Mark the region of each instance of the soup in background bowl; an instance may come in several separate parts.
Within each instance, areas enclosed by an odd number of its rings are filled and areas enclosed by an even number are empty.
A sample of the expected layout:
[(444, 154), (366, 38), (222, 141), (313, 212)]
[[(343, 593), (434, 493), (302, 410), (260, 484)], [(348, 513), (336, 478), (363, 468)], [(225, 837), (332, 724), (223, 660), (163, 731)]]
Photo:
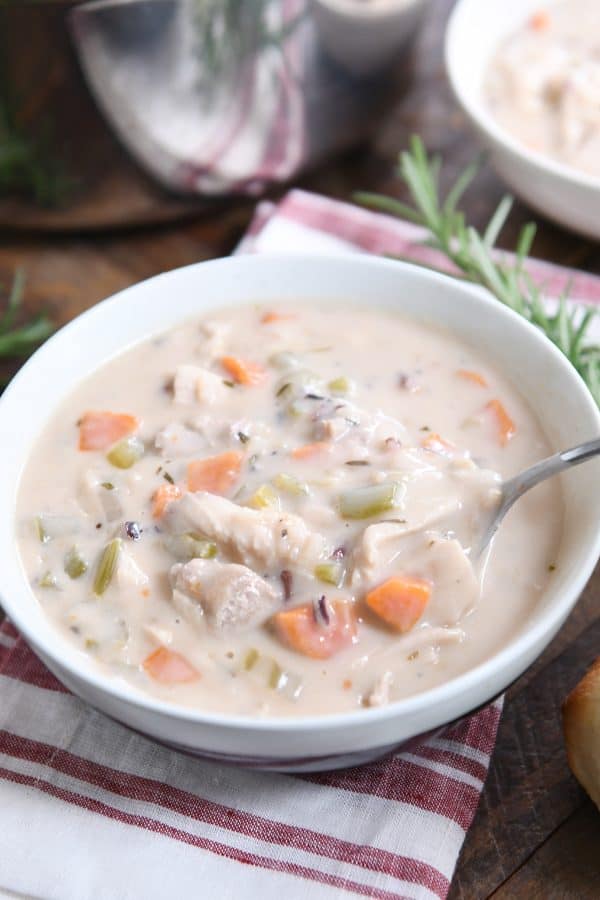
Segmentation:
[[(516, 506), (501, 529), (484, 572), (470, 551), (497, 496), (498, 482), (556, 448), (593, 435), (599, 414), (580, 379), (545, 337), (495, 302), (445, 277), (382, 260), (258, 259), (217, 261), (166, 274), (129, 290), (80, 317), (43, 347), (17, 377), (0, 405), (1, 428), (12, 433), (2, 526), (5, 538), (18, 542), (0, 583), (7, 612), (58, 678), (97, 707), (139, 730), (194, 752), (282, 768), (329, 767), (372, 757), (393, 745), (458, 717), (501, 691), (547, 643), (574, 602), (596, 558), (597, 513), (578, 473), (538, 488)], [(599, 471), (593, 464), (586, 472), (588, 486)]]
[(600, 177), (600, 60), (597, 47), (600, 40), (600, 7), (595, 0), (559, 0), (553, 4), (541, 6), (522, 27), (503, 41), (489, 65), (485, 85), (485, 95), (491, 110), (499, 124), (530, 150), (546, 155), (591, 176)]
[[(541, 2), (536, 0), (457, 0), (449, 19), (445, 39), (445, 61), (447, 73), (455, 97), (489, 153), (490, 162), (512, 191), (536, 210), (567, 227), (596, 239), (600, 238), (600, 179), (594, 158), (594, 148), (597, 144), (598, 104), (593, 101), (598, 65), (587, 45), (588, 39), (598, 28), (598, 6), (591, 0)], [(581, 78), (573, 80), (576, 66)]]

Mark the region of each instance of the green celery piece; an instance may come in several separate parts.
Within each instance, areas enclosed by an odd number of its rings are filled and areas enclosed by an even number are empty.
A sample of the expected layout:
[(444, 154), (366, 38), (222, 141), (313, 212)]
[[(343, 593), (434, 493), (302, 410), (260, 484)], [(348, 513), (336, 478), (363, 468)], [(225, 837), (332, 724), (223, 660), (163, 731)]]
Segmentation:
[(318, 564), (314, 570), (314, 574), (317, 579), (325, 583), (340, 587), (344, 581), (345, 573), (345, 568), (340, 562), (327, 562)]
[(343, 375), (330, 381), (327, 386), (331, 392), (338, 394), (347, 394), (350, 392), (352, 385), (349, 379)]
[(247, 501), (247, 505), (258, 510), (275, 507), (278, 505), (279, 499), (275, 490), (268, 484), (262, 484)]
[(72, 579), (77, 579), (84, 575), (88, 569), (88, 563), (75, 545), (70, 549), (65, 558), (64, 563), (64, 569), (67, 575)]
[(284, 473), (280, 473), (273, 478), (273, 484), (280, 490), (295, 496), (308, 495), (310, 492), (308, 486), (294, 476)]
[(56, 577), (49, 570), (38, 580), (38, 585), (43, 588), (57, 589), (59, 585)]
[(247, 653), (244, 662), (244, 670), (251, 670), (256, 664), (259, 658), (259, 652), (254, 648), (250, 648)]
[(111, 448), (107, 455), (108, 461), (114, 466), (121, 469), (126, 469), (130, 468), (141, 459), (144, 453), (144, 446), (140, 439), (134, 436), (129, 436), (120, 441)]
[(344, 519), (364, 519), (373, 517), (392, 509), (397, 505), (399, 485), (395, 482), (390, 482), (358, 488), (342, 493), (339, 498), (338, 505), (340, 514)]
[(188, 561), (195, 558), (204, 559), (210, 559), (216, 557), (218, 550), (217, 545), (213, 542), (207, 540), (192, 532), (167, 536), (164, 540), (164, 547), (178, 559)]
[(93, 584), (93, 591), (96, 596), (102, 596), (109, 586), (115, 573), (122, 545), (121, 539), (115, 538), (105, 547), (99, 560)]

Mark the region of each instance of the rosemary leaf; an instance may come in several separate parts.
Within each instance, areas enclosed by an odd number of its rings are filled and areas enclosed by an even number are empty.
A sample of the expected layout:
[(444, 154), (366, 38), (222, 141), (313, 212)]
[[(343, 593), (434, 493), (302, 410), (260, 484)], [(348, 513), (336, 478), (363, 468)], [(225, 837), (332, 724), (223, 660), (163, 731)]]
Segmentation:
[(499, 234), (503, 227), (509, 215), (513, 204), (513, 199), (509, 196), (504, 196), (500, 202), (487, 227), (483, 236), (483, 242), (487, 248), (491, 250), (494, 247)]
[(53, 331), (53, 325), (45, 315), (39, 315), (22, 325), (14, 327), (14, 323), (20, 308), (24, 285), (24, 272), (20, 269), (16, 271), (6, 304), (6, 310), (0, 317), (0, 359), (6, 359), (27, 358)]
[(43, 133), (36, 139), (23, 133), (18, 123), (18, 111), (22, 103), (21, 99), (15, 95), (8, 83), (2, 64), (2, 52), (0, 52), (0, 194), (9, 193), (22, 195), (40, 206), (49, 208), (64, 206), (71, 196), (76, 180), (65, 173), (63, 162), (53, 157), (50, 139), (50, 129), (46, 126), (41, 129)]
[(25, 356), (32, 352), (36, 347), (52, 333), (53, 328), (45, 316), (39, 316), (27, 324), (12, 330), (0, 336), (0, 357), (16, 357)]
[(367, 192), (357, 192), (354, 196), (355, 201), (363, 205), (391, 215), (399, 217), (415, 222), (420, 223), (421, 219), (420, 215), (413, 209), (409, 206), (395, 199), (380, 194)]
[[(408, 190), (414, 206), (377, 194), (362, 192), (356, 195), (357, 202), (376, 210), (406, 219), (421, 226), (425, 231), (424, 244), (441, 253), (452, 265), (453, 275), (484, 287), (498, 299), (540, 329), (566, 356), (585, 381), (596, 401), (600, 406), (600, 346), (588, 340), (590, 326), (597, 313), (595, 309), (567, 303), (568, 290), (560, 297), (556, 311), (549, 311), (543, 301), (543, 289), (536, 284), (524, 266), (533, 244), (537, 227), (532, 222), (524, 226), (518, 237), (514, 258), (498, 253), (493, 249), (511, 210), (512, 198), (508, 196), (501, 201), (483, 234), (467, 223), (465, 215), (457, 206), (476, 175), (480, 162), (473, 162), (462, 172), (444, 198), (439, 189), (440, 158), (429, 156), (421, 139), (413, 135), (409, 149), (400, 154), (397, 174)], [(411, 260), (413, 264), (436, 267)]]
[(15, 273), (13, 280), (13, 284), (9, 294), (7, 305), (7, 310), (0, 320), (0, 334), (4, 334), (12, 327), (22, 298), (24, 286), (24, 271), (20, 267)]

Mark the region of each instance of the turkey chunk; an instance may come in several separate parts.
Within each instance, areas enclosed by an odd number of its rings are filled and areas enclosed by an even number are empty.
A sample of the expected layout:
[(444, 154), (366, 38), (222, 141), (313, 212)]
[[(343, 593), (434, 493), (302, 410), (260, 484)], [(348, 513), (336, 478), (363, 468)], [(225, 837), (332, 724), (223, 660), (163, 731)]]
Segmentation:
[(193, 456), (206, 448), (207, 442), (201, 434), (179, 423), (171, 423), (158, 432), (155, 439), (155, 446), (162, 456), (172, 458)]
[(119, 497), (119, 490), (106, 488), (107, 483), (105, 474), (99, 470), (86, 469), (82, 474), (77, 489), (77, 501), (82, 510), (91, 517), (110, 523), (122, 518), (123, 510)]
[(374, 707), (387, 705), (390, 701), (390, 691), (393, 684), (393, 672), (387, 669), (382, 675), (378, 677), (373, 687), (367, 696), (366, 701), (368, 706)]
[(395, 562), (396, 558), (418, 550), (423, 545), (424, 537), (432, 528), (439, 528), (439, 523), (457, 511), (459, 504), (458, 498), (439, 496), (428, 510), (423, 497), (412, 494), (402, 511), (405, 520), (396, 520), (384, 521), (368, 526), (361, 535), (353, 554), (354, 569), (352, 579), (353, 584), (358, 585), (364, 582), (372, 583)]
[(200, 326), (200, 332), (203, 338), (203, 342), (201, 350), (203, 355), (213, 359), (218, 356), (222, 355), (225, 351), (226, 343), (227, 338), (231, 329), (231, 323), (217, 320), (207, 320)]
[(176, 533), (194, 531), (215, 542), (222, 552), (247, 566), (259, 571), (278, 571), (289, 566), (312, 567), (325, 551), (325, 541), (322, 535), (310, 531), (303, 519), (296, 515), (270, 509), (256, 510), (240, 506), (222, 497), (205, 492), (197, 492), (193, 494), (187, 494), (180, 500), (171, 504), (165, 518), (166, 527)]
[(497, 472), (479, 467), (471, 460), (467, 458), (459, 458), (451, 461), (448, 466), (448, 473), (454, 481), (460, 483), (466, 496), (465, 502), (476, 508), (488, 511), (498, 504), (501, 496), (501, 477)]
[(155, 446), (162, 456), (172, 458), (190, 457), (212, 448), (220, 448), (225, 441), (237, 446), (251, 439), (253, 452), (265, 452), (271, 449), (272, 434), (268, 425), (243, 419), (232, 422), (228, 420), (216, 418), (214, 414), (193, 417), (186, 425), (176, 422), (168, 424), (156, 434)]
[(117, 583), (121, 591), (127, 591), (133, 588), (143, 588), (148, 584), (149, 578), (132, 557), (126, 550), (121, 549), (119, 555), (117, 569)]
[(479, 594), (479, 583), (468, 556), (458, 540), (448, 538), (438, 532), (407, 529), (393, 523), (381, 523), (367, 528), (355, 553), (355, 567), (352, 577), (352, 584), (358, 591), (363, 591), (380, 583), (394, 574), (405, 573), (425, 579), (432, 584), (432, 595), (425, 612), (423, 621), (432, 626), (453, 626), (476, 604)]
[(444, 460), (442, 468), (422, 464), (413, 450), (399, 450), (394, 461), (399, 477), (406, 488), (400, 509), (393, 512), (393, 519), (369, 525), (359, 539), (354, 554), (355, 570), (352, 581), (357, 584), (362, 580), (371, 581), (400, 554), (406, 551), (406, 541), (411, 536), (420, 541), (424, 533), (434, 530), (441, 533), (449, 532), (458, 537), (465, 547), (469, 547), (482, 531), (490, 511), (499, 501), (499, 476), (495, 473), (478, 467), (469, 459), (452, 460), (448, 465)]
[(479, 597), (480, 587), (469, 559), (458, 540), (438, 539), (430, 539), (424, 554), (422, 574), (433, 582), (433, 591), (426, 617), (431, 625), (450, 626), (456, 625), (464, 615), (474, 607)]
[(173, 603), (180, 613), (197, 625), (204, 623), (209, 630), (220, 635), (239, 633), (260, 625), (272, 615), (279, 603), (279, 595), (273, 586), (246, 566), (209, 560), (194, 559), (187, 563), (173, 565), (170, 575), (173, 588)]
[(388, 522), (382, 522), (368, 526), (364, 531), (354, 551), (354, 567), (352, 579), (353, 586), (359, 587), (364, 583), (371, 583), (377, 580), (378, 576), (392, 564), (395, 558), (403, 549), (407, 536), (418, 531), (420, 527), (410, 528), (406, 523)]
[(368, 412), (351, 403), (326, 401), (322, 408), (316, 415), (312, 433), (315, 439), (339, 441), (346, 438), (356, 447), (378, 447), (391, 438), (400, 442), (405, 439), (405, 429), (400, 422), (377, 411), (373, 413)]
[(173, 394), (175, 403), (189, 405), (199, 402), (208, 405), (213, 405), (223, 398), (227, 389), (221, 377), (212, 372), (193, 365), (181, 365), (176, 368), (173, 387)]

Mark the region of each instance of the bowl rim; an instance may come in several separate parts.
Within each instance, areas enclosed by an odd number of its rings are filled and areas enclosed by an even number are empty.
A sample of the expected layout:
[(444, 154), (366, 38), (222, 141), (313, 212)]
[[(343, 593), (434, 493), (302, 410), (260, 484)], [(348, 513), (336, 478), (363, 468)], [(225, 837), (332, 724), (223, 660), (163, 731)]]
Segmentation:
[[(506, 152), (520, 158), (531, 166), (575, 188), (591, 190), (600, 194), (600, 175), (595, 176), (568, 165), (542, 153), (530, 149), (520, 142), (501, 126), (487, 110), (484, 104), (480, 104), (469, 95), (462, 90), (462, 78), (457, 74), (458, 66), (455, 45), (461, 32), (469, 26), (469, 7), (473, 5), (474, 0), (457, 0), (446, 25), (444, 40), (444, 63), (447, 76), (455, 99), (476, 126), (494, 143), (498, 145)], [(495, 42), (494, 49), (498, 48), (500, 42)], [(488, 6), (494, 0), (487, 0)]]
[[(488, 659), (440, 685), (378, 708), (367, 708), (338, 713), (303, 716), (253, 718), (249, 715), (234, 715), (208, 711), (155, 698), (128, 684), (125, 680), (103, 674), (82, 652), (66, 660), (61, 657), (53, 635), (61, 636), (49, 618), (48, 636), (39, 636), (28, 621), (27, 606), (18, 603), (18, 591), (7, 598), (4, 589), (0, 593), (5, 614), (44, 661), (51, 660), (53, 669), (66, 672), (73, 678), (116, 700), (151, 715), (163, 716), (194, 726), (215, 727), (222, 730), (273, 733), (291, 733), (342, 730), (415, 715), (451, 702), (510, 667), (538, 645), (545, 648), (577, 601), (600, 555), (600, 506), (597, 514), (599, 527), (589, 537), (580, 568), (568, 580), (568, 585), (548, 610), (543, 611), (533, 623)], [(442, 293), (446, 290), (469, 294), (509, 328), (517, 329), (542, 346), (561, 368), (572, 389), (579, 391), (591, 423), (600, 431), (600, 411), (582, 378), (556, 346), (532, 324), (482, 290), (446, 275), (414, 264), (368, 255), (342, 256), (338, 255), (279, 254), (224, 257), (177, 268), (137, 283), (92, 306), (62, 327), (36, 351), (14, 377), (0, 399), (0, 425), (3, 419), (6, 400), (19, 392), (21, 383), (58, 347), (79, 328), (81, 322), (103, 317), (119, 307), (126, 295), (144, 291), (148, 286), (178, 273), (192, 272), (200, 267), (264, 267), (274, 262), (286, 266), (296, 266), (303, 271), (312, 265), (347, 266), (366, 269), (379, 268), (396, 272), (401, 280), (403, 271), (432, 284)], [(12, 537), (16, 534), (15, 500), (10, 510)], [(38, 602), (31, 588), (23, 576), (21, 589)], [(185, 317), (175, 315), (167, 329), (185, 321)], [(483, 703), (493, 702), (493, 692)], [(119, 353), (133, 346), (129, 341)], [(149, 335), (143, 332), (139, 340), (146, 340)], [(473, 712), (470, 706), (461, 716)], [(4, 575), (0, 570), (0, 585)]]
[(424, 6), (430, 0), (388, 0), (380, 4), (362, 3), (355, 0), (313, 0), (314, 3), (328, 9), (330, 12), (361, 24), (380, 23), (393, 18), (398, 18), (419, 6)]

